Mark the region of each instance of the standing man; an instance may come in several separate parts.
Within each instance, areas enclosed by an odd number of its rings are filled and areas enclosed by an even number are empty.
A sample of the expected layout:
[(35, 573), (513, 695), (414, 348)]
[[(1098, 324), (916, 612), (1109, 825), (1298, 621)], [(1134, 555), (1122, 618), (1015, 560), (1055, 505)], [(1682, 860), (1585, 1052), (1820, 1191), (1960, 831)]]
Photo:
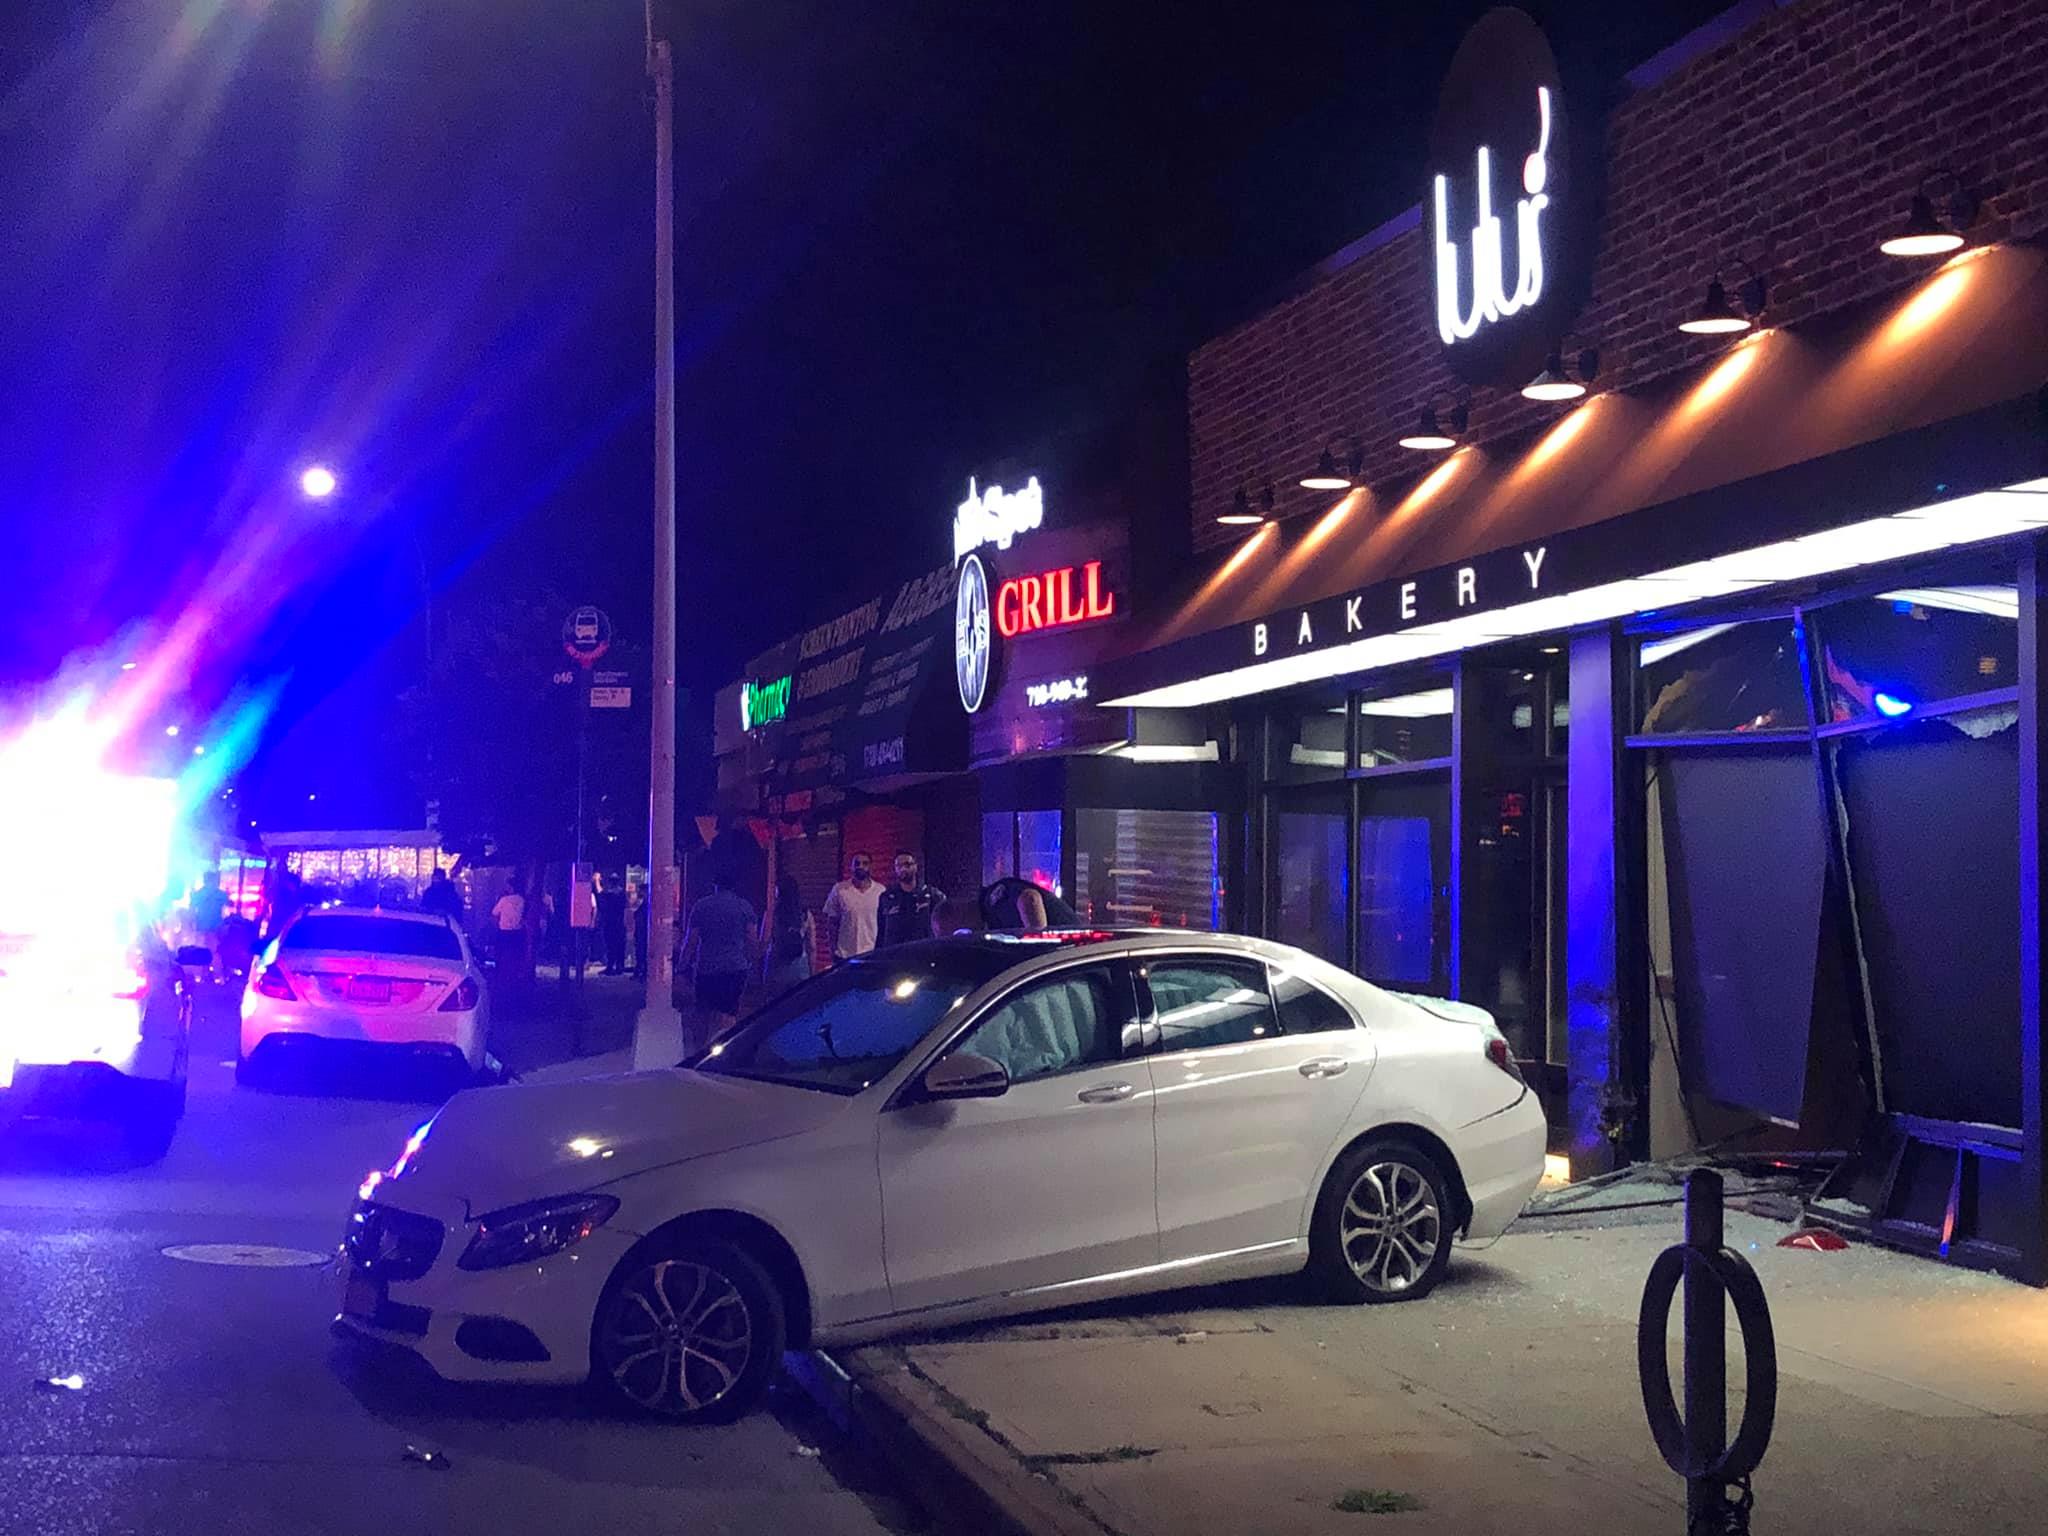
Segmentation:
[(523, 878), (516, 873), (492, 907), (494, 955), (501, 974), (509, 984), (516, 976), (523, 947), (526, 904)]
[(596, 876), (595, 898), (597, 919), (605, 955), (603, 973), (609, 975), (623, 975), (626, 967), (626, 902), (622, 875), (615, 871), (599, 870)]
[(921, 882), (917, 857), (908, 851), (897, 853), (894, 861), (895, 885), (883, 892), (878, 904), (878, 948), (938, 937), (938, 914), (946, 899), (944, 893)]
[(833, 925), (832, 949), (836, 960), (845, 960), (868, 952), (876, 947), (878, 931), (878, 907), (883, 894), (882, 886), (873, 878), (871, 855), (863, 851), (851, 855), (849, 877), (834, 885), (823, 906), (823, 914)]
[(577, 983), (583, 981), (586, 967), (591, 957), (592, 942), (597, 920), (596, 876), (587, 864), (572, 864), (569, 897), (569, 943), (561, 974), (565, 983), (573, 975)]
[(449, 878), (447, 869), (437, 866), (433, 871), (428, 887), (419, 897), (419, 906), (422, 911), (444, 915), (459, 926), (463, 915), (463, 903), (460, 891)]
[(711, 1017), (711, 1027), (703, 1044), (708, 1045), (735, 1024), (752, 958), (751, 943), (758, 919), (750, 904), (734, 892), (734, 875), (726, 869), (712, 875), (713, 890), (691, 908), (679, 966), (693, 971), (698, 1009)]

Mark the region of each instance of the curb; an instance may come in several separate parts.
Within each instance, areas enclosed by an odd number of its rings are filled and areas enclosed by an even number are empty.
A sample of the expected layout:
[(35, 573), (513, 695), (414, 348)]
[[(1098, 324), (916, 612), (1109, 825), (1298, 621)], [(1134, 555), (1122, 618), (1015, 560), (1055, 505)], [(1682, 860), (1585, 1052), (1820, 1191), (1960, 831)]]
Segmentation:
[(1063, 1496), (1055, 1486), (1032, 1473), (982, 1427), (960, 1417), (933, 1387), (902, 1362), (877, 1351), (852, 1351), (840, 1357), (816, 1350), (786, 1357), (785, 1372), (847, 1433), (858, 1436), (893, 1465), (942, 1529), (971, 1531), (989, 1536), (1103, 1536), (1106, 1527)]

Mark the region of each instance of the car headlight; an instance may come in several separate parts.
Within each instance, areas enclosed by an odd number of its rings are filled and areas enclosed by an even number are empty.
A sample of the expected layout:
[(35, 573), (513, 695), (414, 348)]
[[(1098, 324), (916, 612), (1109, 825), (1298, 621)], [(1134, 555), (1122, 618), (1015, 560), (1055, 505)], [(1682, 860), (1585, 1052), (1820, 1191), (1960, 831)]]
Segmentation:
[(619, 1200), (604, 1194), (585, 1194), (531, 1202), (486, 1213), (457, 1265), (466, 1270), (486, 1270), (538, 1259), (574, 1246), (608, 1221), (619, 1209)]

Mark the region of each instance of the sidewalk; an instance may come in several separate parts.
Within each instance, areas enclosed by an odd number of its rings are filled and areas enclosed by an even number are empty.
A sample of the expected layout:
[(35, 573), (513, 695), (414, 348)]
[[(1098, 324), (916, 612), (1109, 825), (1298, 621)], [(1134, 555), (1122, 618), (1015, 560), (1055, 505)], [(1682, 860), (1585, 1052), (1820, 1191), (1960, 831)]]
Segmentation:
[[(1521, 1228), (1485, 1252), (1463, 1250), (1439, 1292), (1419, 1304), (1349, 1310), (1310, 1303), (1292, 1282), (1263, 1282), (1090, 1308), (847, 1353), (840, 1363), (935, 1452), (979, 1482), (1023, 1530), (1130, 1536), (1234, 1536), (1355, 1531), (1360, 1517), (1337, 1503), (1394, 1506), (1393, 1528), (1420, 1533), (1681, 1532), (1683, 1487), (1658, 1458), (1646, 1428), (1634, 1360), (1635, 1315), (1649, 1263), (1678, 1233), (1677, 1208), (1564, 1231)], [(1756, 1479), (1756, 1530), (2036, 1532), (2048, 1500), (2048, 1294), (1870, 1247), (1829, 1254), (1775, 1247), (1789, 1227), (1731, 1210), (1727, 1238), (1759, 1270), (1774, 1313), (1781, 1373), (1776, 1436)]]

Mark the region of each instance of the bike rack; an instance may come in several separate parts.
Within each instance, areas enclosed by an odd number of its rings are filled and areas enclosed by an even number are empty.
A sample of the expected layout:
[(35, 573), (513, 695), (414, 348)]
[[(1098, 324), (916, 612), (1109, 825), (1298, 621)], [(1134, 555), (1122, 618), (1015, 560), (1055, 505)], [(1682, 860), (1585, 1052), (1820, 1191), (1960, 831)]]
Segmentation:
[[(1748, 1481), (1767, 1449), (1775, 1422), (1777, 1383), (1775, 1339), (1765, 1294), (1750, 1264), (1724, 1244), (1723, 1181), (1718, 1171), (1697, 1168), (1686, 1177), (1685, 1240), (1664, 1250), (1653, 1263), (1644, 1289), (1637, 1330), (1638, 1370), (1649, 1429), (1665, 1462), (1687, 1481), (1687, 1536), (1746, 1531), (1753, 1498)], [(1726, 1432), (1726, 1303), (1733, 1303), (1742, 1335), (1747, 1396), (1743, 1417), (1731, 1442)], [(1683, 1419), (1673, 1398), (1666, 1344), (1669, 1312), (1683, 1280)]]

